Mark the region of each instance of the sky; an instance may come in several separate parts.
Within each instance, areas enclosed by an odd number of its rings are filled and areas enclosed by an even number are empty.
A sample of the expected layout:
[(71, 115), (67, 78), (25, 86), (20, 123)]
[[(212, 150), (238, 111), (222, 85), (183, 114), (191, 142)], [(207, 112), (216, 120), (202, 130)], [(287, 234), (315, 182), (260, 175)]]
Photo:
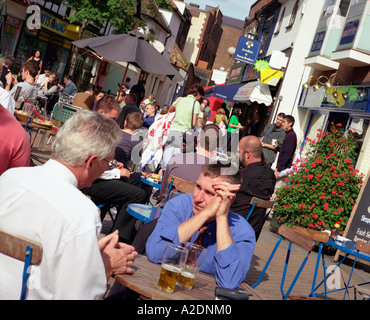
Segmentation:
[(250, 6), (257, 1), (255, 0), (184, 0), (185, 3), (188, 4), (192, 3), (200, 5), (200, 9), (205, 9), (206, 4), (207, 5), (215, 7), (219, 6), (220, 9), (223, 15), (245, 21), (244, 20), (249, 14)]

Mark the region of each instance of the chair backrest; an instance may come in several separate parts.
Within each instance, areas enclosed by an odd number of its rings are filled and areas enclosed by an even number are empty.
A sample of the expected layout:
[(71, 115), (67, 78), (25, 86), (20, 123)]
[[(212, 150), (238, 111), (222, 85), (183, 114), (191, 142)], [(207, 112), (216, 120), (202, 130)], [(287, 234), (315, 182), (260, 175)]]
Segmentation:
[[(193, 193), (194, 187), (195, 189), (195, 184), (180, 178), (170, 175), (167, 180), (168, 185), (168, 189), (164, 204), (165, 203), (169, 200), (169, 197), (171, 193), (171, 198), (180, 194), (188, 194)], [(176, 193), (173, 192), (175, 191), (171, 189), (173, 188), (175, 189)]]
[[(195, 184), (180, 178), (170, 175), (167, 181), (169, 185), (171, 184), (171, 188), (174, 188), (181, 193), (188, 194), (193, 193), (194, 187), (195, 189)], [(173, 178), (173, 182), (172, 180)]]
[(56, 103), (58, 102), (59, 98), (59, 93), (55, 93), (51, 95), (48, 100), (47, 107), (50, 110), (52, 110)]
[(355, 249), (365, 253), (370, 254), (370, 244), (366, 243), (362, 241), (356, 241), (355, 248)]
[(272, 200), (265, 200), (257, 197), (253, 197), (250, 202), (250, 203), (252, 206), (246, 218), (247, 222), (248, 220), (252, 214), (256, 206), (257, 207), (266, 209), (270, 209), (267, 213), (265, 217), (265, 221), (266, 220), (274, 204), (274, 201)]
[(41, 244), (21, 237), (12, 235), (6, 232), (0, 231), (0, 252), (12, 258), (25, 262), (22, 280), (22, 289), (20, 299), (23, 300), (25, 299), (27, 291), (27, 281), (30, 273), (29, 266), (32, 265), (36, 265), (40, 264), (42, 260), (43, 250)]
[(13, 97), (15, 101), (18, 101), (22, 88), (19, 86), (18, 86), (15, 91), (15, 93)]
[(254, 196), (251, 200), (250, 204), (253, 205), (256, 201), (256, 207), (259, 207), (267, 209), (272, 207), (274, 203), (274, 201), (270, 200), (265, 200), (255, 197)]
[(329, 240), (329, 234), (325, 232), (323, 232), (316, 230), (309, 229), (297, 226), (292, 226), (292, 229), (297, 232), (310, 239), (314, 241), (325, 243)]
[(278, 230), (278, 234), (282, 236), (288, 240), (292, 242), (309, 252), (314, 248), (315, 244), (314, 240), (309, 239), (305, 236), (284, 225), (281, 225)]
[(70, 105), (63, 104), (58, 102), (54, 106), (53, 111), (51, 116), (51, 120), (56, 120), (61, 122), (64, 123), (78, 110), (80, 109), (80, 108)]

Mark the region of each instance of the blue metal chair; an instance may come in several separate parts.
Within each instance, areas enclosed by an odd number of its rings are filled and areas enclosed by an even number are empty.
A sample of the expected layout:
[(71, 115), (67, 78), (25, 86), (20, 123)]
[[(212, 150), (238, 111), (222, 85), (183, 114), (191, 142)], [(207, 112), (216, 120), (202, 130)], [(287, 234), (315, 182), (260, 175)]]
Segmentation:
[[(107, 213), (108, 213), (112, 221), (112, 225), (108, 233), (110, 233), (114, 230), (113, 229), (115, 222), (115, 216), (113, 215), (117, 214), (117, 210), (115, 205), (113, 204), (109, 205), (103, 204), (96, 206), (100, 209), (101, 215), (100, 215), (102, 223), (104, 219)], [(115, 213), (111, 211), (116, 211)]]
[[(327, 243), (329, 239), (329, 235), (328, 233), (296, 226), (292, 226), (292, 229), (297, 232), (310, 239), (319, 243), (317, 258), (313, 278), (311, 290), (309, 297), (314, 297), (316, 296), (315, 292), (318, 287), (315, 287), (320, 263), (320, 258), (322, 262), (324, 278), (323, 282), (326, 283), (326, 269), (324, 255), (323, 251), (322, 251), (324, 243)], [(325, 300), (327, 298), (326, 284), (325, 286)]]
[(255, 197), (254, 196), (251, 200), (250, 205), (251, 203), (252, 207), (249, 212), (246, 218), (247, 222), (256, 207), (261, 208), (269, 209), (266, 213), (265, 217), (264, 222), (266, 221), (274, 205), (274, 201), (272, 200), (265, 200)]
[[(355, 246), (356, 252), (355, 260), (352, 267), (350, 277), (348, 281), (348, 286), (349, 286), (353, 273), (357, 260), (361, 253), (370, 255), (370, 244), (366, 243), (362, 241), (357, 241)], [(354, 284), (354, 298), (357, 299), (357, 293), (360, 293), (364, 298), (362, 299), (366, 300), (370, 300), (370, 285), (369, 287), (370, 282), (367, 282), (359, 284)], [(348, 290), (348, 287), (345, 293), (346, 294)], [(344, 298), (345, 300), (345, 295)]]
[[(142, 176), (141, 175), (140, 180), (141, 182), (155, 188), (160, 190), (161, 188), (161, 184), (150, 180), (149, 179)], [(146, 204), (149, 205), (149, 204), (153, 206), (154, 206), (152, 202), (150, 200), (151, 195), (148, 199), (148, 200)]]
[(24, 267), (22, 279), (22, 287), (21, 291), (20, 300), (25, 300), (27, 293), (27, 283), (30, 273), (30, 265), (37, 265), (41, 263), (42, 259), (43, 252), (41, 244), (36, 242), (32, 241), (0, 231), (0, 253), (4, 254), (12, 258), (25, 262)]
[[(49, 120), (51, 121), (56, 129), (59, 129), (61, 125), (62, 125), (77, 111), (82, 109), (82, 108), (67, 104), (63, 103), (59, 101), (55, 104)], [(48, 139), (47, 144), (49, 144), (52, 137), (56, 135), (56, 131), (49, 131), (50, 135)], [(45, 134), (41, 143), (41, 147), (40, 150), (42, 150), (46, 136), (46, 131)], [(55, 125), (56, 121), (60, 123), (60, 126)]]
[[(360, 241), (355, 242), (351, 241), (346, 241), (344, 242), (330, 238), (328, 239), (327, 245), (343, 252), (344, 256), (335, 266), (326, 277), (327, 270), (324, 259), (322, 261), (324, 269), (324, 279), (318, 284), (314, 290), (315, 291), (323, 284), (325, 283), (325, 289), (324, 293), (315, 293), (315, 297), (324, 294), (326, 299), (327, 294), (340, 291), (345, 290), (343, 300), (345, 300), (350, 288), (351, 289), (354, 288), (354, 295), (356, 299), (356, 289), (354, 285), (350, 285), (351, 280), (356, 263), (358, 259), (362, 259), (366, 261), (370, 261), (370, 245)], [(327, 292), (326, 285), (326, 278), (329, 278), (336, 270), (346, 260), (348, 256), (354, 256), (354, 261), (352, 267), (351, 272), (348, 278), (347, 283), (343, 275), (343, 269), (341, 273), (340, 272), (344, 285), (344, 287), (331, 290)], [(357, 288), (366, 290), (366, 285), (370, 284), (370, 282), (364, 282), (366, 283), (356, 284)]]
[[(251, 288), (256, 288), (260, 283), (265, 273), (281, 242), (283, 238), (289, 240), (286, 258), (280, 286), (280, 290), (282, 295), (282, 300), (287, 300), (305, 265), (311, 252), (315, 245), (315, 242), (307, 238), (299, 233), (284, 225), (283, 225), (278, 228), (278, 233), (280, 236), (272, 252), (261, 273), (256, 283)], [(303, 260), (294, 278), (287, 291), (285, 293), (284, 288), (285, 280), (291, 252), (292, 242), (304, 249), (307, 253), (306, 257)]]
[[(127, 212), (139, 220), (145, 223), (149, 222), (159, 217), (161, 214), (162, 209), (151, 205), (137, 204), (128, 204)], [(195, 184), (189, 182), (171, 175), (168, 179), (168, 185), (169, 183), (168, 191), (166, 196), (165, 203), (169, 200), (169, 196), (177, 195), (182, 194), (188, 194), (193, 192)], [(175, 188), (176, 192), (173, 192)]]

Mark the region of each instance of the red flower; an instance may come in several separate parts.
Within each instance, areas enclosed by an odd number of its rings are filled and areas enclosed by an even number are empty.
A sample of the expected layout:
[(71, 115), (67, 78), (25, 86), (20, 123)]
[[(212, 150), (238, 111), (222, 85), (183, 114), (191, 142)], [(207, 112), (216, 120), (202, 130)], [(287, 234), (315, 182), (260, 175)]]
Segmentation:
[(323, 210), (328, 210), (329, 208), (329, 203), (324, 203), (323, 208), (325, 209)]
[(343, 212), (344, 211), (343, 208), (338, 208), (339, 213), (340, 212)]
[(333, 189), (331, 193), (334, 195), (338, 192), (334, 190)]
[(353, 161), (351, 159), (347, 158), (344, 160), (346, 163), (350, 163)]

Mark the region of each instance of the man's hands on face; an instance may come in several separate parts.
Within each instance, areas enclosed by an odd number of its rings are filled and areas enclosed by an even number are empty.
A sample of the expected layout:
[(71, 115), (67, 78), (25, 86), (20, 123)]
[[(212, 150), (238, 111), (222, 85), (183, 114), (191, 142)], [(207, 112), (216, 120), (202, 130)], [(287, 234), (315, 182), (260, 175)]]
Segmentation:
[(241, 184), (231, 184), (227, 182), (221, 178), (216, 178), (213, 182), (213, 186), (216, 193), (215, 201), (215, 203), (217, 199), (220, 199), (216, 202), (219, 202), (219, 206), (216, 212), (216, 219), (220, 217), (225, 216), (227, 217), (230, 207), (234, 199), (235, 199), (236, 193), (240, 188)]

